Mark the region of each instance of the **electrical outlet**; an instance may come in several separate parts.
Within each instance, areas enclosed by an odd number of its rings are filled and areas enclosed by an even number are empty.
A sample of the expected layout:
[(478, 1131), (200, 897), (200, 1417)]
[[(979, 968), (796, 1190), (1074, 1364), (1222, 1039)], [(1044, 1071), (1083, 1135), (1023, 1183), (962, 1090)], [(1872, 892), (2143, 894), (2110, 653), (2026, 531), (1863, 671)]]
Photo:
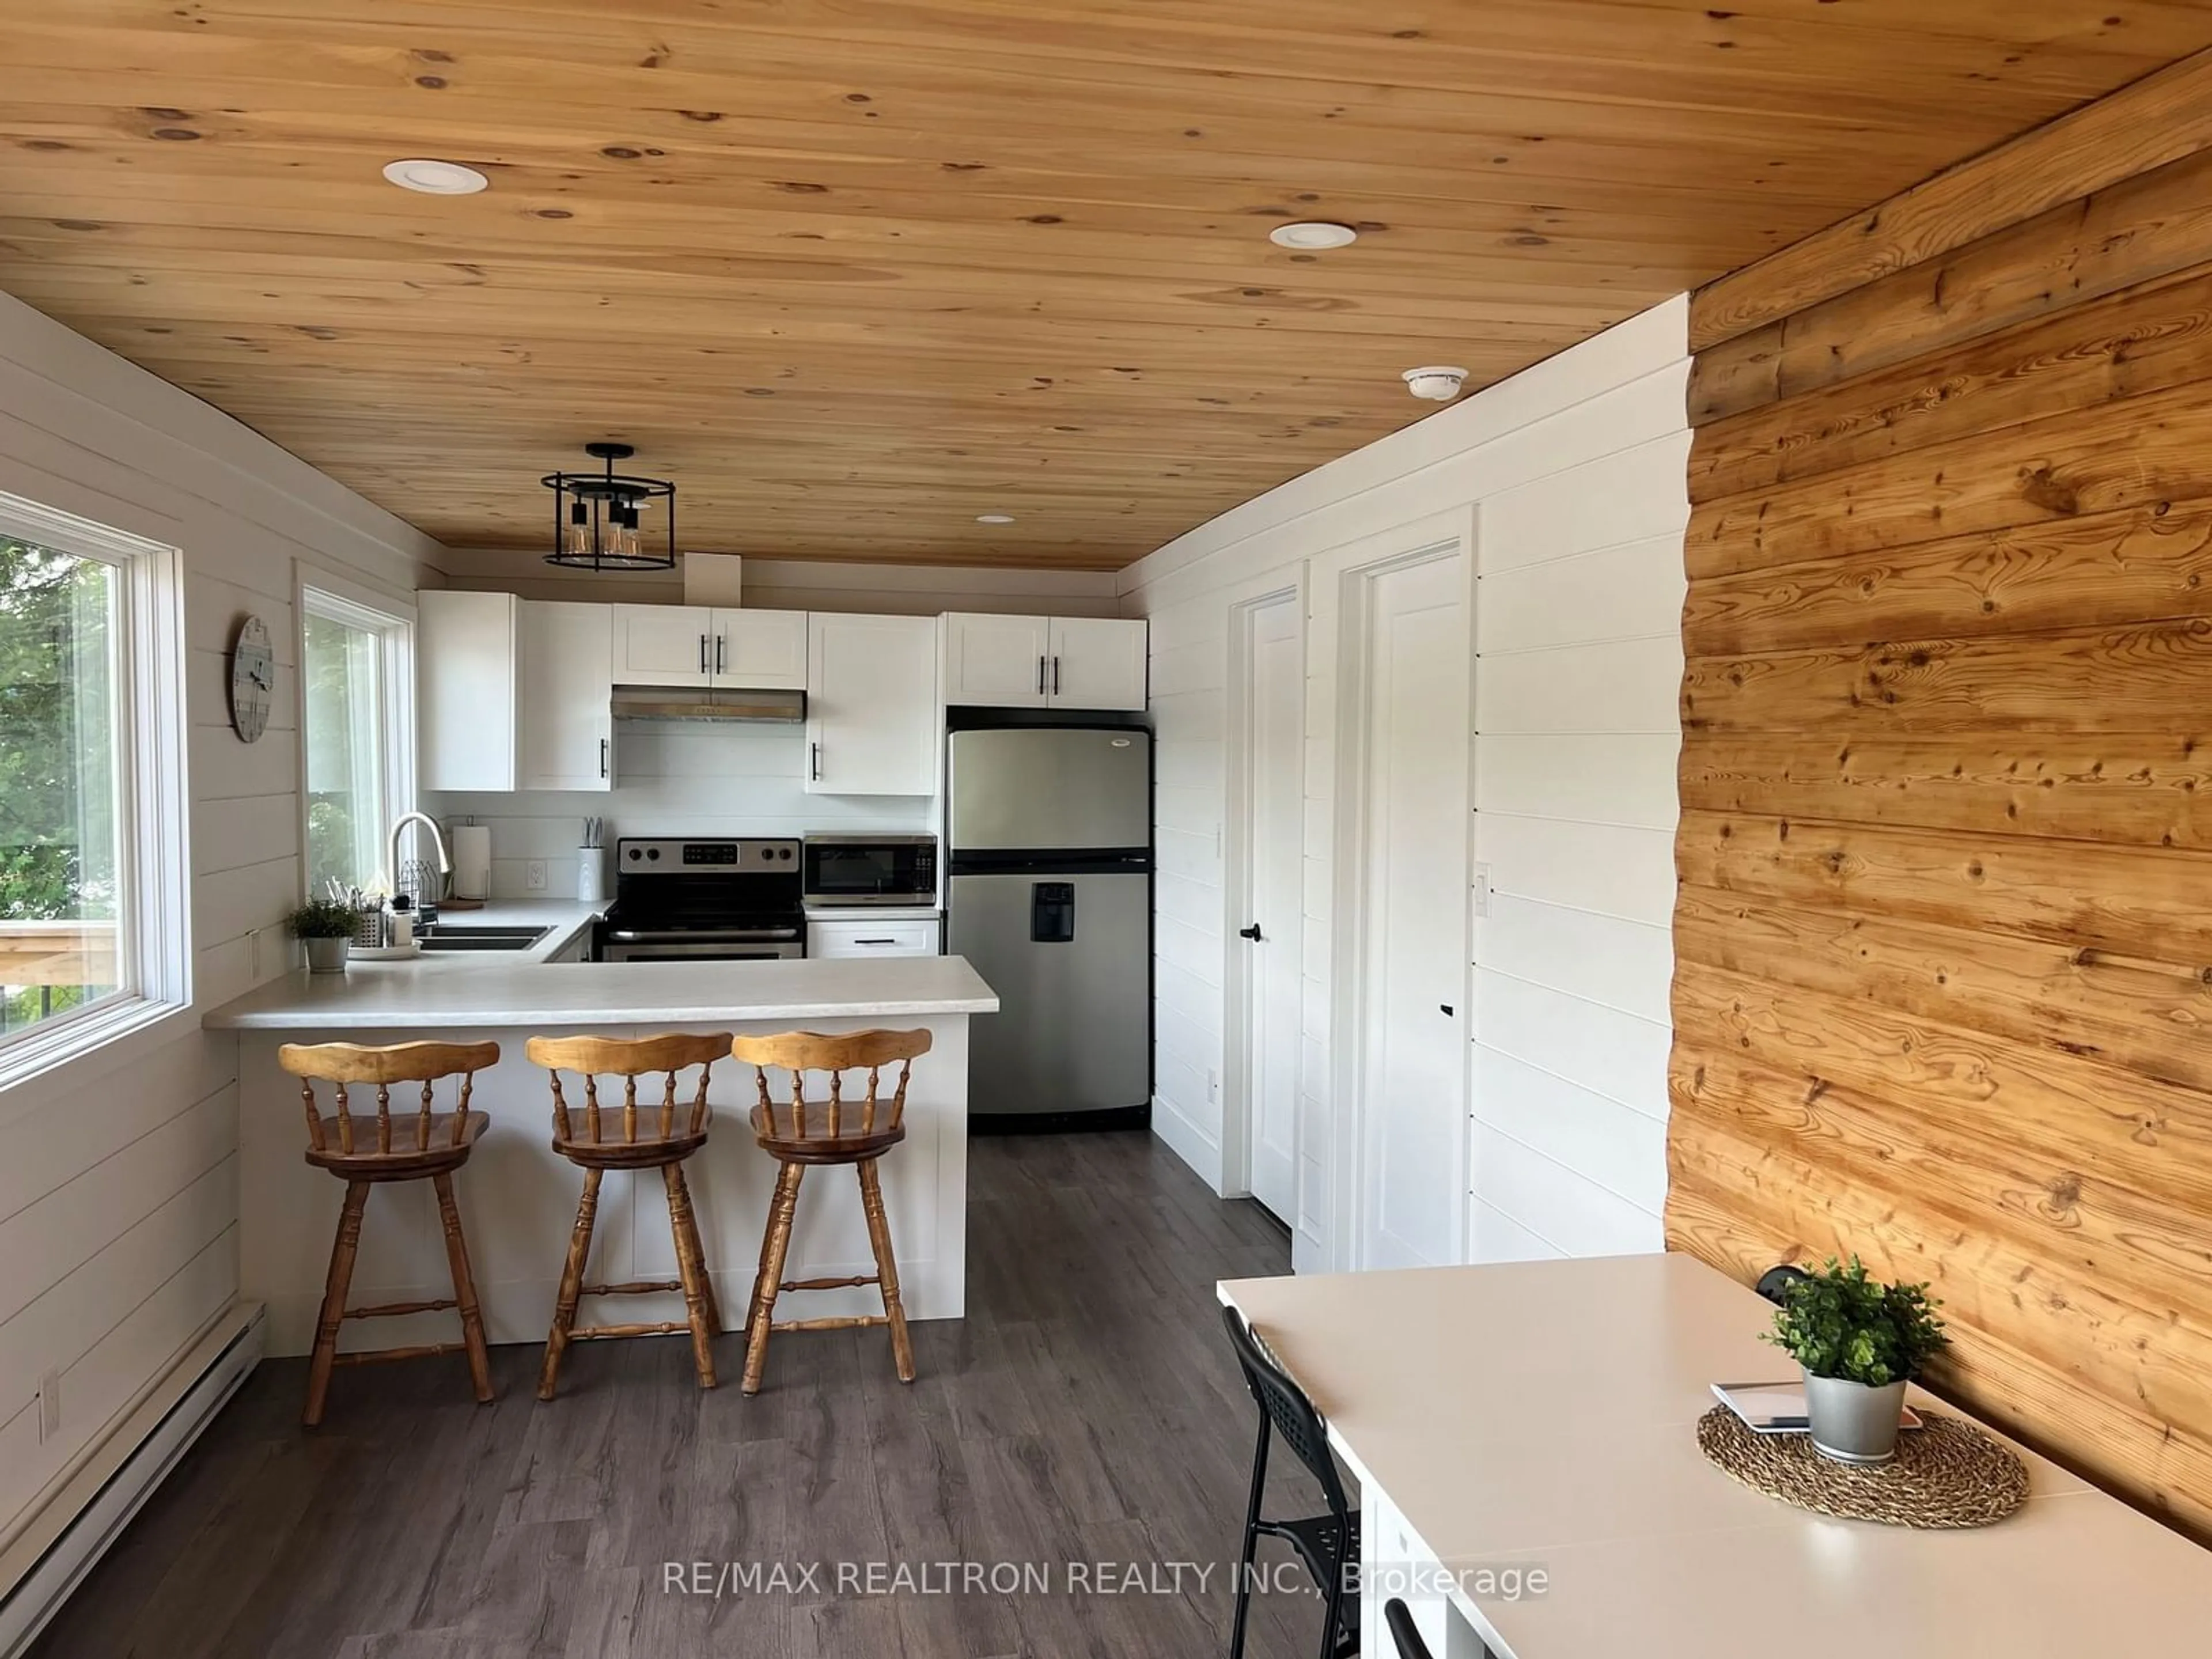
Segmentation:
[(544, 891), (548, 886), (547, 863), (542, 860), (528, 860), (526, 866), (526, 887), (529, 891)]
[(57, 1371), (48, 1371), (40, 1377), (38, 1393), (40, 1441), (44, 1443), (58, 1437), (61, 1430), (60, 1374)]
[(1487, 918), (1490, 914), (1490, 902), (1492, 891), (1490, 865), (1486, 862), (1478, 862), (1474, 865), (1474, 913), (1477, 918)]

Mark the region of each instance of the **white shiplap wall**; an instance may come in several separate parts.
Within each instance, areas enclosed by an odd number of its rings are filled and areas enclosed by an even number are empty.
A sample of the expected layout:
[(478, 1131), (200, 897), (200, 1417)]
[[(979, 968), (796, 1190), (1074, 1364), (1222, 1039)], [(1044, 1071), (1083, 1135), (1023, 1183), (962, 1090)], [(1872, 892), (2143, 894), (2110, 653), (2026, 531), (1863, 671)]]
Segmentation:
[[(580, 819), (589, 814), (605, 818), (607, 844), (620, 836), (665, 835), (791, 836), (835, 831), (927, 831), (933, 827), (933, 801), (927, 797), (836, 796), (805, 790), (805, 742), (802, 726), (623, 720), (616, 730), (613, 790), (601, 793), (526, 792), (510, 794), (445, 793), (431, 796), (431, 809), (446, 823), (471, 818), (491, 828), (493, 896), (518, 898), (575, 896)], [(529, 861), (543, 860), (547, 865), (548, 888), (535, 893), (526, 884)]]
[[(34, 1510), (41, 1495), (231, 1303), (237, 1287), (235, 1042), (203, 1036), (197, 1015), (286, 967), (290, 949), (277, 924), (301, 891), (293, 596), (296, 560), (400, 596), (411, 592), (431, 542), (216, 410), (10, 299), (0, 295), (0, 489), (182, 549), (186, 611), (194, 1007), (187, 1015), (0, 1091), (0, 1541)], [(267, 735), (249, 748), (228, 726), (226, 651), (238, 619), (250, 611), (269, 623), (280, 678)], [(47, 1373), (59, 1376), (60, 1434), (41, 1442), (34, 1396)]]
[[(1077, 617), (1111, 617), (1120, 614), (1115, 573), (769, 559), (746, 556), (742, 565), (742, 599), (746, 607), (871, 614), (933, 615), (949, 611)], [(517, 550), (447, 550), (438, 555), (449, 586), (515, 592), (526, 599), (678, 604), (684, 599), (681, 572), (627, 576), (592, 574), (546, 566), (538, 556)]]
[(1686, 301), (1677, 300), (1222, 516), (1123, 572), (1125, 612), (1151, 618), (1154, 717), (1159, 735), (1157, 1132), (1218, 1188), (1233, 1167), (1211, 1080), (1223, 1076), (1229, 899), (1222, 858), (1227, 806), (1229, 644), (1233, 606), (1276, 589), (1298, 587), (1308, 610), (1306, 893), (1298, 1261), (1329, 1263), (1331, 1191), (1321, 1171), (1343, 1123), (1330, 1103), (1337, 607), (1340, 573), (1394, 547), (1469, 533), (1476, 550), (1476, 735), (1472, 764), (1474, 858), (1490, 869), (1489, 914), (1474, 923), (1469, 1255), (1477, 1260), (1660, 1248), (1667, 1049), (1686, 463)]

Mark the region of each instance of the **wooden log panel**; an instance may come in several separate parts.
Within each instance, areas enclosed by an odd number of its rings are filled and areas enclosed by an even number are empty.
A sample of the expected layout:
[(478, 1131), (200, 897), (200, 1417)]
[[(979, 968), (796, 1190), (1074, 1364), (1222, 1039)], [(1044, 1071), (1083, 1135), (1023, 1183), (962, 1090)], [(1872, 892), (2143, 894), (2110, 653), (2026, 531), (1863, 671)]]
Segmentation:
[(2162, 70), (2118, 95), (2099, 100), (1940, 174), (1707, 287), (1692, 297), (1690, 348), (1700, 356), (1734, 337), (1946, 252), (2104, 186), (2212, 146), (2212, 53), (2199, 53)]
[(2190, 735), (2101, 731), (2076, 738), (2031, 733), (1846, 738), (1825, 729), (1796, 733), (1732, 732), (1723, 744), (1693, 733), (1684, 746), (1679, 772), (1680, 805), (1690, 811), (2111, 842), (2141, 847), (2179, 847), (2212, 851), (2212, 741)]
[(2202, 380), (2212, 371), (2212, 270), (2194, 270), (2129, 289), (2103, 301), (1977, 340), (1956, 352), (1926, 357), (1704, 426), (1695, 434), (1690, 465), (1691, 499), (1702, 501), (1790, 482), (2023, 422), (2063, 410)]
[(1741, 573), (1794, 561), (1872, 550), (2135, 507), (2155, 514), (2212, 496), (2212, 463), (2202, 440), (2212, 419), (2212, 391), (2198, 382), (2142, 397), (2078, 410), (1764, 491), (1709, 501), (1693, 507), (1686, 554), (1692, 577)]
[[(1692, 419), (1698, 424), (1737, 414), (1767, 398), (1799, 396), (2195, 266), (2212, 230), (2212, 154), (2201, 151), (1982, 239), (1941, 259), (1905, 269), (1699, 355), (1692, 379)], [(1748, 364), (1770, 359), (1773, 374), (1746, 374)]]
[(2003, 529), (1903, 549), (1811, 560), (1701, 580), (1686, 597), (1685, 649), (1692, 657), (1824, 645), (1840, 638), (1873, 642), (1935, 637), (1965, 637), (2095, 627), (2212, 614), (2212, 507), (2157, 512), (2136, 507), (2057, 524)]
[(1935, 1383), (2133, 1500), (2212, 1541), (2212, 57), (2192, 59), (1714, 284), (1693, 301), (1692, 523), (1687, 542), (1668, 1239), (1749, 1280), (1778, 1261), (1856, 1253), (1881, 1274), (1932, 1281), (1956, 1340)]

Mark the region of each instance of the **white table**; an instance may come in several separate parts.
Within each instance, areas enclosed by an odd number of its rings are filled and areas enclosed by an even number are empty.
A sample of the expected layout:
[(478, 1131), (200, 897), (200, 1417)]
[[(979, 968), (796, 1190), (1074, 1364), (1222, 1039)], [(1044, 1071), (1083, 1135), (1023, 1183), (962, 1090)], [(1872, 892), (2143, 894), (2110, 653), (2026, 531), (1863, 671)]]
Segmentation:
[[(1750, 1291), (1691, 1257), (1671, 1255), (1223, 1282), (1218, 1294), (1257, 1327), (1328, 1420), (1331, 1442), (1362, 1486), (1366, 1568), (1426, 1568), (1432, 1593), (1407, 1596), (1440, 1659), (1474, 1654), (1477, 1638), (1501, 1659), (1967, 1659), (1978, 1656), (2201, 1659), (2212, 1650), (2212, 1555), (2037, 1455), (2026, 1453), (2032, 1496), (2021, 1512), (1990, 1528), (1922, 1532), (1817, 1516), (1751, 1492), (1707, 1463), (1692, 1427), (1712, 1402), (1710, 1383), (1789, 1376), (1791, 1362), (1760, 1339), (1773, 1310)], [(1545, 1592), (1512, 1596), (1479, 1580), (1482, 1568), (1547, 1575)], [(1394, 1653), (1370, 1595), (1364, 1652), (1379, 1659)]]

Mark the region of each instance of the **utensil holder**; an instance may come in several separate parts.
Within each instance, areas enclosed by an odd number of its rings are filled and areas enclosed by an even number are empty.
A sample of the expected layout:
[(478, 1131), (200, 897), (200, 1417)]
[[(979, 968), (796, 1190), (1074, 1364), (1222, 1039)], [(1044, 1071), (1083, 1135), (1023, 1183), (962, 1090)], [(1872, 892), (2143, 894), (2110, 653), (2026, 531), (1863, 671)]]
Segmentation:
[(578, 875), (576, 897), (579, 902), (594, 904), (603, 902), (605, 896), (605, 877), (604, 848), (599, 847), (585, 847), (578, 848)]

